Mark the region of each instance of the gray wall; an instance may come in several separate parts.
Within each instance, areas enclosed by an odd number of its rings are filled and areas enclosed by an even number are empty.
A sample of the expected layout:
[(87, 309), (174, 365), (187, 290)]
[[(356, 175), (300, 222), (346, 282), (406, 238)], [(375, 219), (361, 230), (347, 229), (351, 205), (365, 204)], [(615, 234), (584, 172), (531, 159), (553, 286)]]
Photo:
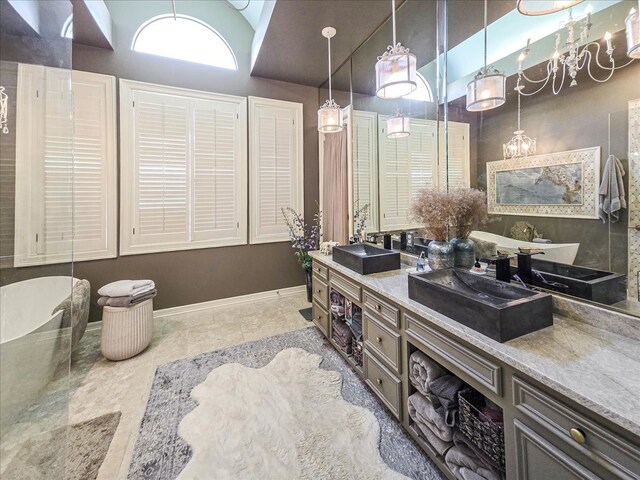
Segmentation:
[[(224, 2), (177, 1), (178, 12), (200, 18), (214, 27), (226, 38), (236, 55), (239, 65), (238, 71), (220, 69), (133, 52), (130, 48), (133, 36), (139, 25), (154, 15), (170, 13), (170, 2), (160, 1), (131, 2), (127, 1), (107, 1), (115, 26), (115, 46), (113, 51), (78, 45), (73, 46), (73, 69), (112, 75), (120, 78), (242, 96), (258, 96), (303, 103), (304, 113), (304, 168), (305, 214), (308, 219), (317, 210), (318, 188), (318, 155), (316, 111), (318, 107), (318, 88), (249, 77), (250, 48), (253, 30), (241, 15), (227, 7)], [(100, 311), (96, 306), (96, 291), (100, 286), (113, 280), (131, 278), (150, 278), (155, 281), (159, 292), (155, 302), (155, 309), (171, 307), (299, 285), (304, 284), (304, 275), (293, 256), (289, 242), (271, 244), (238, 246), (119, 257), (115, 259), (75, 263), (75, 276), (89, 280), (92, 285), (92, 320), (100, 319)]]
[[(527, 135), (537, 139), (537, 153), (547, 153), (601, 146), (602, 168), (610, 152), (616, 155), (628, 171), (627, 122), (628, 100), (640, 97), (640, 63), (635, 63), (616, 72), (611, 80), (603, 84), (596, 84), (582, 75), (578, 77), (578, 85), (570, 89), (567, 85), (556, 97), (548, 90), (522, 100), (522, 127)], [(624, 209), (619, 222), (610, 225), (598, 220), (559, 218), (501, 216), (499, 220), (488, 224), (485, 229), (507, 237), (514, 222), (522, 220), (532, 223), (543, 236), (559, 243), (581, 242), (575, 264), (626, 273), (627, 255), (627, 213)], [(516, 94), (510, 93), (506, 106), (482, 114), (477, 121), (477, 183), (480, 188), (486, 189), (486, 162), (502, 159), (502, 144), (510, 139), (516, 123)], [(610, 115), (612, 126), (609, 142), (609, 127)], [(628, 193), (628, 175), (625, 180)]]

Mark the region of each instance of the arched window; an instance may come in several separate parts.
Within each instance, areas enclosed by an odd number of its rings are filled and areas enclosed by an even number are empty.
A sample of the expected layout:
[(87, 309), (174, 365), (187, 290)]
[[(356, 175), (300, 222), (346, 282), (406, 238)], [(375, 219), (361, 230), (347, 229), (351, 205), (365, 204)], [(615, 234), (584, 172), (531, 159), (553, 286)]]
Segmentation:
[(433, 95), (430, 87), (428, 83), (424, 77), (418, 72), (416, 72), (416, 78), (417, 88), (410, 94), (402, 98), (413, 100), (429, 102), (433, 102)]
[(65, 20), (61, 33), (61, 37), (69, 39), (73, 39), (73, 14), (72, 14)]
[(237, 62), (232, 50), (224, 38), (209, 25), (195, 18), (179, 14), (176, 18), (171, 14), (155, 17), (142, 24), (134, 36), (132, 50), (145, 53), (223, 68), (237, 70)]

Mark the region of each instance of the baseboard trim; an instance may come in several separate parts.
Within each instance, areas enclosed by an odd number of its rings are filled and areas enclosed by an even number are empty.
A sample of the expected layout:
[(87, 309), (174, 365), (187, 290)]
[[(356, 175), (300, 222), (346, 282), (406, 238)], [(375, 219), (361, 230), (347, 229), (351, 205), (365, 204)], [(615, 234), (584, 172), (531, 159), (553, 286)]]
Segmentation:
[(299, 286), (291, 287), (280, 289), (220, 299), (210, 301), (167, 308), (154, 311), (154, 318), (163, 318), (188, 313), (250, 303), (260, 300), (289, 297), (303, 293), (307, 290), (304, 284)]

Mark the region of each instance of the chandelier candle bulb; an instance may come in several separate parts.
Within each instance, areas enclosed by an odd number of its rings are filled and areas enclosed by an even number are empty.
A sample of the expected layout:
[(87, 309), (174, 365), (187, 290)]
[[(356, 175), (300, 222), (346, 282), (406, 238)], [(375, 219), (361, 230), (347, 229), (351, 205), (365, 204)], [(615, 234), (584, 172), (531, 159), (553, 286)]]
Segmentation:
[(611, 55), (611, 54), (613, 51), (611, 40), (612, 36), (610, 32), (607, 31), (604, 36), (604, 40), (606, 41), (607, 47), (607, 54)]

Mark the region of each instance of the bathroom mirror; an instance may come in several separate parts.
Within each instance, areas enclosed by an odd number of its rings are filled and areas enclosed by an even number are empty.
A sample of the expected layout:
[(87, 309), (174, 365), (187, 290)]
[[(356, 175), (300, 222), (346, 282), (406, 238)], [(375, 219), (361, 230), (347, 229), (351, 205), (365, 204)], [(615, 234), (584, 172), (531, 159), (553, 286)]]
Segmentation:
[[(467, 86), (484, 65), (484, 2), (428, 2), (405, 0), (397, 9), (397, 40), (416, 53), (419, 78), (428, 85), (432, 100), (426, 95), (421, 99), (381, 100), (375, 96), (374, 64), (391, 40), (390, 19), (337, 70), (334, 80), (335, 99), (351, 111), (350, 211), (353, 231), (358, 230), (358, 209), (365, 203), (371, 205), (365, 229), (370, 232), (416, 230), (407, 216), (410, 199), (420, 186), (479, 188), (488, 193), (489, 222), (471, 236), (479, 244), (497, 252), (513, 253), (520, 248), (534, 248), (545, 253), (533, 256), (534, 268), (540, 275), (534, 286), (588, 302), (594, 302), (640, 316), (638, 285), (640, 272), (639, 137), (640, 61), (628, 58), (624, 22), (632, 7), (639, 8), (636, 0), (584, 1), (574, 8), (543, 16), (524, 16), (515, 9), (515, 1), (487, 1), (487, 64), (505, 75), (505, 104), (490, 110), (468, 111)], [(622, 174), (618, 191), (623, 191), (627, 207), (599, 219), (600, 188), (610, 154), (618, 158)], [(386, 119), (399, 112), (409, 117), (410, 136), (394, 140), (386, 137)], [(523, 155), (514, 155), (503, 146), (518, 135), (513, 131), (525, 131)], [(571, 64), (571, 43), (581, 62)], [(554, 84), (553, 67), (558, 67)], [(608, 200), (616, 203), (619, 194)], [(565, 286), (552, 288), (554, 282)]]

